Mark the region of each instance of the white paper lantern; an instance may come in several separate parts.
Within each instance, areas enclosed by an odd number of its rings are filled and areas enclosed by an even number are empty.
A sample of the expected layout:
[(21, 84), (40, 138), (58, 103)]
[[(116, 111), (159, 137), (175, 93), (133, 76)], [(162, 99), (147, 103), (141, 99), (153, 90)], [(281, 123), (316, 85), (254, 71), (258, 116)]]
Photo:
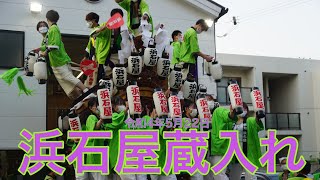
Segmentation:
[(180, 100), (179, 100), (178, 96), (174, 95), (171, 95), (168, 100), (169, 109), (170, 113), (170, 117), (173, 118), (182, 118), (182, 113)]
[(86, 79), (84, 84), (87, 88), (91, 88), (95, 86), (97, 82), (97, 80), (98, 68), (96, 68), (93, 73), (86, 77), (88, 78)]
[(211, 76), (210, 65), (211, 67), (211, 62), (206, 62), (208, 61), (204, 60), (204, 67), (205, 73), (209, 76)]
[(34, 65), (36, 62), (38, 56), (37, 55), (37, 54), (32, 51), (30, 52), (29, 52), (27, 57), (25, 61), (25, 66), (26, 76), (33, 76), (34, 72)]
[(231, 82), (231, 83), (228, 87), (228, 92), (230, 99), (231, 104), (233, 109), (234, 109), (236, 114), (241, 114), (243, 111), (243, 103), (242, 99), (239, 84), (238, 86), (237, 82)]
[(98, 99), (100, 111), (100, 118), (106, 120), (111, 120), (112, 123), (112, 109), (111, 98), (111, 94), (109, 90), (107, 89), (99, 89), (97, 92)]
[(183, 84), (183, 95), (184, 99), (194, 100), (195, 96), (197, 92), (197, 84), (194, 80), (187, 78), (185, 82)]
[(116, 87), (122, 87), (126, 85), (127, 79), (127, 71), (125, 67), (123, 66), (117, 65), (117, 66), (113, 68), (113, 82)]
[(170, 73), (170, 60), (165, 58), (161, 58), (158, 60), (157, 67), (157, 72), (158, 76), (164, 78), (168, 77), (168, 76)]
[(210, 67), (210, 72), (212, 76), (212, 78), (216, 80), (218, 82), (222, 79), (223, 75), (223, 70), (221, 65), (218, 61), (214, 61), (214, 63), (213, 61), (209, 67)]
[(108, 89), (111, 95), (112, 96), (114, 88), (113, 84), (113, 80), (109, 79), (103, 79), (99, 81), (99, 85), (101, 89)]
[(157, 50), (154, 45), (150, 44), (149, 45), (145, 50), (144, 52), (144, 56), (143, 61), (144, 59), (144, 64), (147, 66), (151, 66), (151, 67), (156, 65), (158, 60), (158, 54)]
[(140, 98), (140, 94), (139, 87), (136, 85), (129, 85), (126, 90), (127, 92), (127, 96), (129, 108), (130, 115), (140, 115), (142, 112), (141, 102)]
[(68, 130), (70, 126), (69, 123), (69, 118), (70, 117), (66, 116), (63, 118), (60, 116), (59, 115), (58, 122), (58, 126), (61, 131), (66, 130)]
[(73, 114), (69, 114), (69, 124), (71, 131), (81, 131), (82, 129), (80, 119), (78, 115), (71, 113)]
[(38, 80), (39, 84), (45, 84), (47, 80), (48, 76), (47, 78), (47, 68), (46, 59), (44, 57), (40, 57), (36, 60), (38, 61), (34, 64), (34, 75), (37, 80)]
[(128, 73), (132, 75), (140, 75), (142, 71), (143, 66), (143, 62), (141, 57), (136, 54), (132, 54), (128, 59)]
[(168, 104), (167, 99), (165, 95), (161, 89), (155, 89), (155, 91), (153, 95), (153, 98), (155, 107), (157, 114), (159, 117), (163, 116), (167, 116), (169, 111), (168, 108)]
[(251, 93), (250, 94), (253, 107), (253, 109), (256, 114), (258, 118), (264, 118), (265, 116), (265, 107), (262, 94), (261, 93), (258, 87), (254, 87)]
[(197, 107), (200, 119), (202, 120), (207, 119), (205, 120), (211, 121), (211, 115), (207, 100), (206, 99), (205, 97), (200, 97), (202, 98), (199, 98), (196, 102)]
[(169, 77), (169, 81), (170, 87), (171, 89), (175, 89), (176, 90), (180, 88), (182, 83), (182, 75), (181, 68), (174, 67), (174, 68), (171, 72)]

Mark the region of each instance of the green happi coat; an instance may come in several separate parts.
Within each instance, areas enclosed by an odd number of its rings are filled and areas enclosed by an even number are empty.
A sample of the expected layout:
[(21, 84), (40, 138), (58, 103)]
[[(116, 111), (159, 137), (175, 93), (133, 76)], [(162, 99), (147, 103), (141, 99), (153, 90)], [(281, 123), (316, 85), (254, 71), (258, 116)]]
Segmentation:
[(53, 50), (48, 54), (50, 62), (50, 65), (53, 67), (59, 67), (68, 64), (71, 60), (67, 53), (66, 52), (62, 40), (60, 31), (57, 25), (53, 24), (49, 29), (49, 30), (45, 38), (47, 38), (47, 44), (40, 47), (41, 51), (45, 51), (46, 50), (46, 46), (53, 45), (57, 46), (60, 48), (57, 50)]
[(116, 113), (115, 111), (112, 115), (112, 123), (110, 124), (104, 124), (104, 129), (107, 130), (111, 130), (113, 134), (113, 136), (109, 143), (109, 154), (110, 168), (112, 168), (113, 169), (116, 165), (118, 159), (119, 151), (119, 140), (120, 142), (119, 134), (119, 130), (122, 129), (126, 129), (126, 126), (125, 121), (127, 118), (127, 116), (123, 110), (121, 113)]
[[(100, 130), (95, 130), (95, 127), (99, 120), (95, 115), (91, 115), (87, 118), (86, 125), (86, 131), (102, 131), (102, 129)], [(89, 153), (88, 155), (87, 153), (86, 163), (89, 164), (101, 164), (101, 155), (99, 154), (93, 154)], [(87, 146), (105, 146), (104, 141), (107, 139), (89, 139), (87, 143)]]
[[(163, 136), (165, 131), (166, 125), (163, 125), (159, 130), (159, 135), (160, 149), (161, 150), (156, 153), (159, 155), (158, 161), (158, 165), (162, 171), (164, 167), (167, 160), (166, 154), (167, 156), (167, 139), (164, 139)], [(190, 123), (188, 123), (185, 119), (187, 118), (182, 118), (182, 123), (181, 121), (182, 127), (182, 131), (187, 131), (187, 128), (185, 128), (185, 125)], [(163, 175), (165, 176), (164, 172), (161, 171), (161, 175)], [(173, 174), (172, 171), (168, 175)], [(174, 126), (174, 121), (173, 124)], [(177, 129), (179, 128), (174, 128)], [(191, 127), (191, 124), (190, 125)]]
[[(105, 30), (97, 34), (98, 35), (94, 38), (90, 37), (89, 40), (86, 50), (89, 54), (91, 51), (93, 47), (95, 50), (95, 59), (98, 63), (99, 64), (105, 64), (107, 58), (110, 52), (111, 42), (112, 30), (108, 29), (105, 29)], [(95, 28), (95, 30), (100, 28), (106, 26), (106, 23), (104, 23)]]
[(219, 132), (222, 130), (232, 130), (233, 122), (234, 124), (235, 120), (229, 118), (229, 113), (230, 111), (224, 108), (220, 107), (216, 109), (215, 110), (212, 117), (212, 121), (211, 138), (211, 149), (210, 154), (213, 156), (224, 156), (226, 153), (229, 146), (229, 140), (227, 139), (221, 139), (219, 136)]
[(173, 50), (173, 54), (171, 62), (171, 66), (174, 67), (174, 65), (179, 63), (180, 59), (180, 52), (181, 44), (183, 43), (177, 42), (173, 42), (172, 44)]
[(160, 151), (157, 152), (158, 156), (159, 156), (158, 161), (158, 167), (162, 168), (161, 169), (161, 175), (165, 175), (162, 170), (163, 170), (163, 169), (165, 165), (166, 160), (166, 156), (167, 144), (166, 145), (167, 140), (164, 139), (163, 136), (164, 131), (165, 127), (166, 126), (159, 128), (159, 139), (160, 147)]
[(247, 140), (247, 157), (249, 161), (258, 167), (262, 167), (260, 161), (258, 160), (262, 157), (261, 152), (260, 139), (258, 133), (258, 132), (264, 130), (264, 126), (262, 122), (260, 121), (257, 122), (255, 117), (249, 117), (246, 122), (247, 128), (247, 135), (248, 133)]
[(319, 180), (320, 178), (320, 173), (315, 173), (317, 174), (313, 174), (314, 178), (314, 180)]
[[(113, 169), (116, 166), (119, 154), (119, 143), (120, 141), (119, 130), (124, 130), (129, 129), (127, 123), (126, 125), (125, 120), (127, 120), (127, 114), (123, 111), (120, 113), (113, 113), (112, 116), (112, 123), (110, 124), (104, 124), (104, 129), (107, 130), (112, 130), (113, 136), (109, 143), (110, 167), (111, 168)], [(151, 119), (149, 118), (151, 117), (147, 116), (142, 117), (144, 118), (148, 121)]]
[[(123, 0), (122, 2), (118, 3), (123, 9), (127, 11), (127, 25), (130, 30), (132, 30), (131, 27), (131, 0)], [(140, 11), (142, 15), (145, 13), (147, 13), (149, 17), (149, 23), (151, 24), (152, 28), (152, 33), (153, 31), (153, 21), (150, 13), (148, 4), (147, 4), (146, 0), (141, 0), (139, 7), (140, 7)]]
[[(218, 156), (224, 156), (226, 153), (228, 149), (229, 145), (229, 140), (227, 139), (221, 139), (219, 136), (220, 131), (232, 130), (233, 124), (237, 121), (232, 119), (229, 116), (229, 110), (219, 107), (214, 111), (212, 119), (211, 142), (211, 155)], [(249, 117), (246, 122), (247, 126), (247, 135), (248, 133), (247, 140), (247, 158), (255, 165), (259, 167), (261, 167), (259, 160), (261, 156), (261, 152), (260, 141), (258, 134), (258, 132), (264, 129), (264, 127), (261, 121), (257, 122), (255, 118), (253, 117)]]
[(198, 38), (196, 30), (192, 27), (193, 28), (189, 28), (184, 35), (184, 40), (181, 45), (180, 50), (180, 61), (183, 62), (187, 63), (194, 64), (196, 63), (196, 59), (197, 55), (196, 53), (200, 52), (200, 50), (198, 42)]
[[(68, 145), (66, 146), (72, 147), (72, 152), (75, 150), (78, 144), (79, 143), (76, 143), (72, 141), (69, 139), (68, 139), (66, 143)], [(86, 131), (86, 125), (85, 124), (81, 124), (82, 131)], [(74, 168), (76, 168), (76, 163), (73, 163)], [(86, 162), (86, 156), (84, 156), (84, 162)]]

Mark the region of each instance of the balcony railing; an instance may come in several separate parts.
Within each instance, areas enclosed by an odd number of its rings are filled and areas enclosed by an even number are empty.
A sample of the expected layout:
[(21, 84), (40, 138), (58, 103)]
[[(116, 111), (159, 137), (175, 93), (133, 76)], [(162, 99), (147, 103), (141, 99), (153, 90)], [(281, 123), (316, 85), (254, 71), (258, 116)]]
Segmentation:
[(270, 129), (283, 130), (301, 130), (301, 124), (300, 113), (267, 113), (266, 115), (265, 122), (266, 130)]
[[(231, 105), (230, 100), (228, 92), (227, 87), (222, 86), (218, 86), (217, 89), (217, 96), (218, 102), (222, 105)], [(241, 87), (241, 94), (243, 101), (249, 105), (251, 105), (252, 104), (250, 95), (251, 91), (252, 88), (248, 87)]]

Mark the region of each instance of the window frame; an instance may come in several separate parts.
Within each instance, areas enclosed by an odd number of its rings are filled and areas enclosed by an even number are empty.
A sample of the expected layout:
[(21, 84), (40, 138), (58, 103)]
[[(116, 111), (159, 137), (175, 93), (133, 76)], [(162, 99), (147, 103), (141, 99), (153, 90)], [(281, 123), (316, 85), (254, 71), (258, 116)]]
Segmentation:
[[(236, 80), (240, 88), (241, 88), (241, 85), (242, 77), (224, 77), (221, 79), (227, 79), (227, 82), (230, 82), (230, 80)], [(219, 100), (219, 94), (218, 90), (219, 88), (223, 88), (227, 89), (228, 86), (223, 86), (218, 84), (220, 83), (217, 83), (217, 94), (216, 99)], [(221, 102), (221, 104), (227, 103), (226, 104), (227, 106), (229, 102), (230, 103), (228, 95), (228, 93), (226, 90), (226, 95), (225, 99), (226, 97), (226, 102)], [(239, 80), (241, 81), (238, 81)]]
[(21, 34), (23, 35), (22, 44), (22, 52), (23, 56), (21, 60), (20, 59), (21, 63), (21, 66), (3, 66), (0, 62), (0, 68), (3, 69), (8, 69), (17, 67), (18, 68), (22, 68), (24, 67), (25, 53), (25, 33), (26, 35), (25, 31), (21, 31), (11, 30), (0, 29), (0, 33), (6, 32), (5, 33)]

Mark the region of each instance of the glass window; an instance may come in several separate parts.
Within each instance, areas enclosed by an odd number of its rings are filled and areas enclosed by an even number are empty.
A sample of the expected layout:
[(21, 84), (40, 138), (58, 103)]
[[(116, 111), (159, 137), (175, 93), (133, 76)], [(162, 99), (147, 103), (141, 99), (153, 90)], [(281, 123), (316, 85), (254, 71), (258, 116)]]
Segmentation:
[(0, 30), (0, 52), (1, 56), (0, 61), (0, 67), (4, 68), (23, 67), (24, 63), (24, 43), (25, 33), (20, 31), (14, 31)]
[(228, 84), (231, 80), (236, 80), (241, 88), (241, 78), (237, 77), (223, 77), (220, 82), (217, 83), (217, 99), (219, 103), (223, 105), (227, 105), (231, 103), (230, 102), (229, 95), (227, 90)]
[(223, 77), (221, 80), (221, 82), (217, 83), (217, 86), (220, 87), (228, 87), (228, 83), (232, 80), (236, 80), (239, 86), (241, 87), (241, 78), (239, 77)]

